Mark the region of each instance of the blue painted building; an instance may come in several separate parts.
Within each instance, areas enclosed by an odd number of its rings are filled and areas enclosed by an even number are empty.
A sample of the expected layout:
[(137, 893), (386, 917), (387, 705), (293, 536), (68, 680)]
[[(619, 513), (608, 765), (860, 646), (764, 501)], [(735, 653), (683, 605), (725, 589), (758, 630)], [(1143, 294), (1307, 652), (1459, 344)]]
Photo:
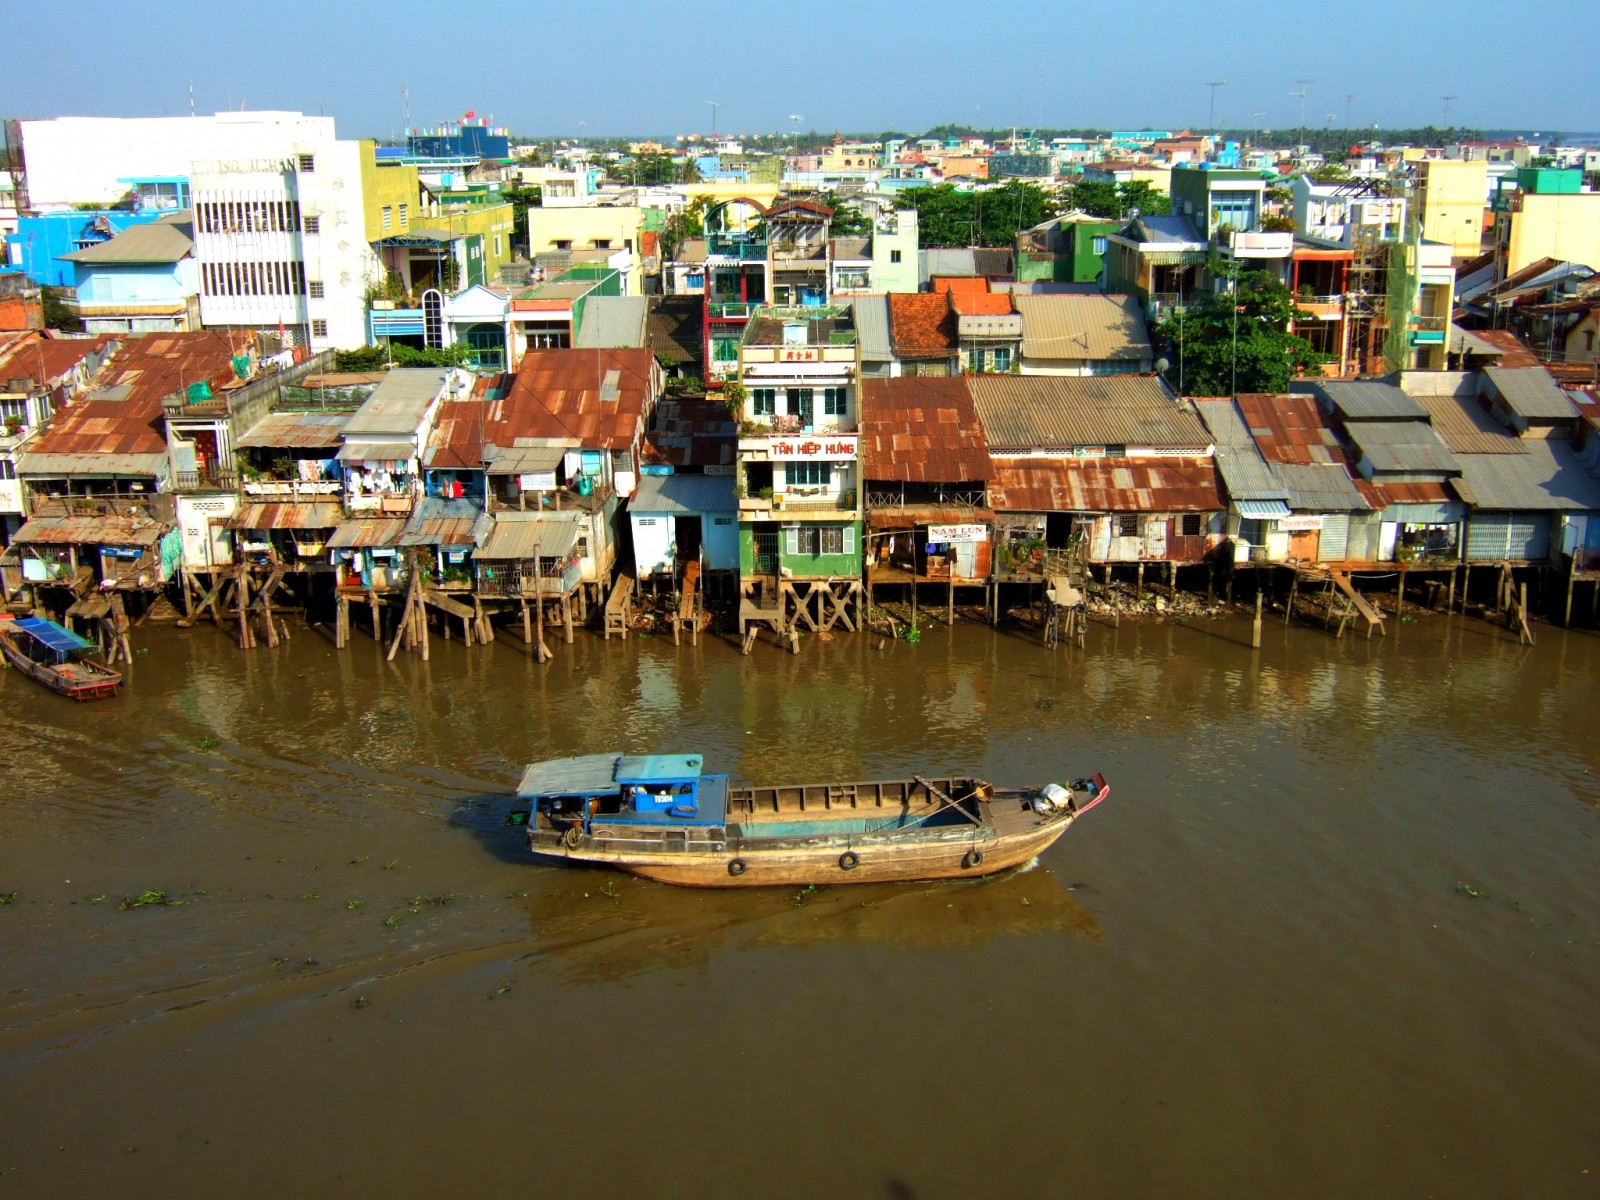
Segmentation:
[(414, 157), (433, 158), (475, 157), (481, 159), (502, 160), (511, 158), (509, 137), (506, 129), (489, 127), (485, 119), (476, 119), (435, 130), (407, 130), (407, 143), (409, 154)]
[(17, 232), (7, 237), (8, 260), (37, 284), (59, 287), (74, 286), (74, 265), (64, 256), (108, 241), (126, 229), (158, 220), (165, 214), (158, 211), (138, 212), (115, 210), (68, 210), (19, 217)]

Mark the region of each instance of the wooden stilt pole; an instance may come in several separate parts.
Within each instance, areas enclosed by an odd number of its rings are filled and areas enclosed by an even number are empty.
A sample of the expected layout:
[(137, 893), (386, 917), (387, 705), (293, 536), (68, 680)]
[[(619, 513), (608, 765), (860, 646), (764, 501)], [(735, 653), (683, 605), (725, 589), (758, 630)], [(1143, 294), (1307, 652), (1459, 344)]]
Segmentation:
[(242, 649), (251, 649), (255, 643), (249, 625), (249, 575), (248, 568), (242, 567), (238, 571), (237, 591), (239, 622), (239, 644)]
[(381, 603), (376, 590), (369, 589), (368, 593), (371, 610), (373, 627), (373, 636), (375, 641), (381, 644), (383, 636), (382, 628)]
[(1262, 592), (1258, 589), (1256, 600), (1256, 610), (1252, 630), (1252, 649), (1260, 649), (1262, 637)]
[(1451, 567), (1449, 573), (1448, 588), (1446, 610), (1447, 615), (1452, 613), (1454, 609), (1456, 586), (1456, 572), (1454, 567)]

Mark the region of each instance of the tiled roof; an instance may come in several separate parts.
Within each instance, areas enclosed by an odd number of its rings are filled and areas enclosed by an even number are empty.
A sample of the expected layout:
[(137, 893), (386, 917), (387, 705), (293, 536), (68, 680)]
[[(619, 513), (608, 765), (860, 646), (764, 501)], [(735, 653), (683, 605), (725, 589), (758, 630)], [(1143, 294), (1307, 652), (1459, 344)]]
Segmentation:
[(1128, 295), (1019, 295), (1014, 300), (1023, 318), (1022, 354), (1025, 358), (1079, 360), (1144, 360), (1153, 354), (1145, 318), (1136, 298)]
[(1212, 438), (1195, 414), (1180, 405), (1157, 376), (1130, 374), (1098, 376), (976, 375), (967, 380), (991, 450), (1067, 449), (1078, 446), (1121, 445), (1199, 449), (1211, 446)]
[(1224, 508), (1214, 461), (1099, 459), (1067, 460), (1023, 459), (997, 462), (995, 481), (989, 486), (990, 504), (996, 512), (1213, 512)]
[(952, 483), (987, 480), (994, 474), (983, 430), (964, 378), (905, 377), (862, 381), (861, 436), (866, 478), (879, 481)]
[(957, 314), (970, 316), (983, 315), (1010, 315), (1014, 312), (1011, 294), (1004, 292), (983, 292), (958, 290), (949, 294), (952, 304)]
[(954, 315), (946, 293), (890, 293), (888, 297), (894, 353), (901, 358), (947, 357), (953, 353), (957, 346)]
[(976, 276), (934, 276), (929, 281), (929, 290), (933, 292), (964, 293), (986, 293), (990, 291), (990, 285), (987, 278)]
[(489, 402), (486, 440), (502, 446), (513, 446), (518, 438), (569, 438), (589, 449), (625, 450), (631, 447), (645, 420), (647, 406), (653, 401), (655, 362), (648, 349), (555, 349), (530, 351), (524, 357), (507, 397)]

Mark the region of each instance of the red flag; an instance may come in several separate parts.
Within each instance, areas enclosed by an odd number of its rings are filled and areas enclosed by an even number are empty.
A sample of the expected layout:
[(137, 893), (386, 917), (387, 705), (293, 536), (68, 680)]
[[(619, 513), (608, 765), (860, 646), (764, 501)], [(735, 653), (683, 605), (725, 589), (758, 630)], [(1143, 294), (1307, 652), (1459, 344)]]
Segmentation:
[(476, 115), (476, 109), (465, 112), (463, 119), (466, 120), (474, 118)]

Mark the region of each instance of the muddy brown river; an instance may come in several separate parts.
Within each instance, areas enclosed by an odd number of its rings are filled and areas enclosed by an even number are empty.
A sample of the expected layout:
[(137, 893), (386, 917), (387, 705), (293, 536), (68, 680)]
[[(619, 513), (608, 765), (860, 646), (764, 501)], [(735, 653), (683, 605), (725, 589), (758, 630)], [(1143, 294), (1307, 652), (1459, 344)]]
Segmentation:
[[(513, 640), (385, 661), (369, 639), (336, 653), (325, 630), (297, 629), (287, 646), (242, 653), (213, 631), (137, 630), (133, 685), (114, 702), (75, 707), (9, 671), (0, 674), (0, 894), (0, 1111), (0, 1197), (567, 1196), (619, 1197), (1326, 1196), (1571, 1197), (1600, 1195), (1600, 637), (1545, 628), (1530, 649), (1487, 624), (1433, 617), (1370, 641), (1268, 623), (1264, 649), (1250, 652), (1248, 624), (1093, 627), (1084, 652), (971, 626), (927, 629), (919, 646), (844, 636), (787, 657), (765, 643), (746, 659), (726, 640), (580, 639), (541, 667)], [(705, 894), (532, 862), (505, 817), (524, 761), (605, 750), (692, 750), (744, 781), (966, 772), (1013, 784), (1105, 772), (1115, 791), (1030, 869), (981, 882)]]

